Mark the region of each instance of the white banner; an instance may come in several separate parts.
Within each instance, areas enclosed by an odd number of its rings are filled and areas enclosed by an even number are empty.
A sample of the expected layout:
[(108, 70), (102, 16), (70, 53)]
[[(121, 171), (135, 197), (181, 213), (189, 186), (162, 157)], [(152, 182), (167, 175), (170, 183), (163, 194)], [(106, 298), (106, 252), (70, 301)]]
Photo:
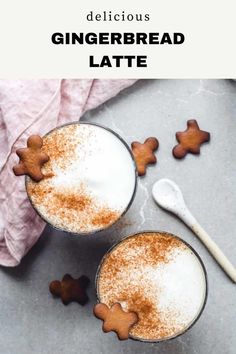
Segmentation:
[(113, 2), (105, 0), (96, 1), (60, 0), (43, 0), (39, 1), (27, 0), (1, 0), (0, 41), (0, 78), (73, 78), (77, 77), (85, 78), (236, 78), (236, 60), (235, 37), (236, 32), (235, 7), (235, 0), (197, 0), (169, 0), (141, 1), (135, 0)]

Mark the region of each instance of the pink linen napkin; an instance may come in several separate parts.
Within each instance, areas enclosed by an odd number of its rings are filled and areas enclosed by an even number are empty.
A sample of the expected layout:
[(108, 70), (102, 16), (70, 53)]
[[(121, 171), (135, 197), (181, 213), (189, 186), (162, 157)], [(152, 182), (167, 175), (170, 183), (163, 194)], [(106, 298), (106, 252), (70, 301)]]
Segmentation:
[(19, 177), (13, 176), (12, 167), (19, 161), (15, 153), (17, 148), (25, 146), (27, 138), (32, 134), (43, 135), (53, 128), (68, 122), (77, 121), (87, 110), (92, 109), (119, 93), (123, 89), (133, 84), (136, 80), (79, 80), (0, 80), (0, 264), (6, 266), (15, 266), (19, 264), (22, 258), (37, 241), (44, 228), (45, 224), (32, 208), (26, 194), (23, 176)]

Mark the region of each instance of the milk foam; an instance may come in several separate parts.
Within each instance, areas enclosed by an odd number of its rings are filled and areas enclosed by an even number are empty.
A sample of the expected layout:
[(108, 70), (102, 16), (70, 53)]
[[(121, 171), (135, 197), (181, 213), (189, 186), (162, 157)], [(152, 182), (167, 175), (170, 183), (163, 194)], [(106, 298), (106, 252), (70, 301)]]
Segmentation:
[[(98, 286), (98, 290), (100, 301), (110, 306), (112, 303), (119, 302), (125, 310), (129, 310), (136, 311), (139, 317), (139, 322), (131, 329), (130, 334), (137, 338), (151, 340), (160, 340), (173, 337), (183, 332), (195, 321), (202, 309), (205, 302), (206, 294), (206, 280), (204, 270), (198, 258), (191, 249), (180, 240), (179, 240), (164, 252), (160, 243), (155, 242), (155, 238), (158, 240), (158, 234), (154, 237), (144, 233), (127, 239), (114, 248), (111, 253), (106, 256), (100, 270)], [(141, 243), (141, 237), (146, 239), (146, 243)], [(145, 308), (151, 308), (147, 312)], [(154, 247), (156, 251), (153, 253)]]
[[(37, 184), (30, 180), (27, 181), (27, 190), (35, 208), (38, 210), (42, 217), (55, 226), (73, 232), (88, 232), (105, 227), (91, 222), (89, 212), (93, 218), (93, 212), (91, 204), (82, 211), (73, 206), (70, 215), (68, 206), (61, 205), (56, 208), (51, 207), (49, 197), (56, 206), (57, 195), (53, 200), (56, 193), (65, 193), (65, 199), (70, 194), (76, 197), (80, 192), (81, 188), (92, 201), (92, 205), (94, 209), (94, 213), (97, 212), (96, 221), (99, 216), (99, 210), (114, 211), (112, 218), (118, 219), (121, 214), (125, 211), (131, 200), (134, 193), (136, 181), (135, 164), (129, 151), (123, 142), (113, 133), (99, 126), (88, 124), (75, 124), (62, 127), (48, 134), (44, 139), (48, 150), (53, 149), (58, 149), (54, 145), (58, 143), (62, 149), (61, 155), (54, 158), (52, 152), (49, 163), (45, 164), (43, 168), (43, 172), (49, 172), (54, 174), (53, 177), (43, 180)], [(44, 198), (39, 197), (39, 188), (46, 190)], [(64, 136), (58, 138), (53, 135), (57, 131)], [(66, 149), (63, 153), (63, 145), (72, 147)], [(49, 188), (53, 190), (52, 194), (48, 195)], [(65, 213), (58, 212), (64, 209)], [(109, 220), (112, 223), (117, 220)], [(47, 149), (45, 152), (50, 155)]]
[(163, 316), (170, 313), (175, 314), (175, 325), (183, 331), (196, 318), (200, 311), (204, 302), (206, 289), (204, 273), (198, 259), (188, 248), (181, 250), (175, 249), (169, 254), (169, 263), (163, 263), (154, 267), (147, 267), (142, 270), (138, 276), (142, 276), (146, 281), (151, 282), (157, 291), (156, 295), (156, 305)]
[(55, 186), (68, 186), (76, 188), (82, 183), (86, 185), (87, 190), (102, 203), (106, 203), (109, 207), (123, 211), (129, 203), (133, 195), (135, 183), (135, 173), (133, 160), (125, 145), (112, 133), (100, 127), (94, 125), (80, 124), (76, 130), (75, 135), (75, 140), (83, 140), (82, 144), (78, 144), (73, 161), (66, 171), (62, 170), (55, 165), (56, 175), (52, 182)]

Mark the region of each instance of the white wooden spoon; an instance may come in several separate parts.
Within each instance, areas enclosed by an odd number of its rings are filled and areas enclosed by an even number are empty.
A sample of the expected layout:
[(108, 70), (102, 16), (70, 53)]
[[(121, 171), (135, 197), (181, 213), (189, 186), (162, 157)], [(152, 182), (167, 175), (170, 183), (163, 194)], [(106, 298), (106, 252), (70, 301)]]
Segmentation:
[(183, 196), (181, 191), (177, 184), (172, 181), (168, 179), (162, 179), (153, 184), (152, 194), (154, 199), (158, 205), (167, 210), (175, 214), (194, 232), (207, 248), (211, 254), (223, 269), (228, 276), (236, 283), (236, 269), (228, 259), (217, 245), (200, 225), (191, 213), (185, 204)]

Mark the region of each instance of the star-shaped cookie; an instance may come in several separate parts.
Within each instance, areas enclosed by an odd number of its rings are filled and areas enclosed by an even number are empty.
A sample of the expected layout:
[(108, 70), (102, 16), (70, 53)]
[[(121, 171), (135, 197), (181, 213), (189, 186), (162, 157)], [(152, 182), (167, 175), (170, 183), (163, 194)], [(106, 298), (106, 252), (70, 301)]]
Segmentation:
[(94, 313), (96, 317), (104, 321), (103, 326), (103, 331), (106, 332), (114, 331), (117, 335), (120, 340), (124, 340), (129, 338), (129, 330), (134, 324), (138, 322), (138, 315), (134, 312), (125, 312), (121, 307), (120, 303), (116, 303), (112, 305), (110, 310), (107, 305), (102, 303), (100, 303), (94, 306)]
[(174, 147), (172, 152), (174, 157), (180, 159), (184, 157), (187, 153), (198, 154), (200, 153), (200, 148), (201, 144), (202, 144), (209, 141), (210, 139), (210, 133), (205, 131), (200, 130), (197, 121), (192, 119), (187, 121), (187, 128), (185, 131), (176, 133), (176, 138), (179, 143), (179, 144)]
[(66, 273), (61, 281), (56, 280), (51, 282), (49, 288), (50, 292), (56, 297), (60, 297), (64, 305), (68, 305), (71, 301), (77, 302), (82, 305), (83, 305), (88, 301), (88, 297), (86, 293), (86, 288), (87, 288), (90, 281), (89, 280), (86, 276), (82, 276), (78, 279), (74, 279), (71, 275), (67, 274)]

